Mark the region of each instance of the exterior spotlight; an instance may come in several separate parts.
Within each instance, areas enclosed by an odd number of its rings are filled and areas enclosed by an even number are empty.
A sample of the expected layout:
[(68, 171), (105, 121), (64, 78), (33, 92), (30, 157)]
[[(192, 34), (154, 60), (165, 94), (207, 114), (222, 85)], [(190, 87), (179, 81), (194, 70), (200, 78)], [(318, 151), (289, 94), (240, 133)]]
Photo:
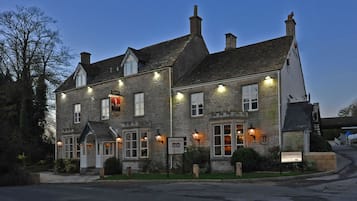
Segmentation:
[(88, 86), (87, 89), (88, 93), (91, 93), (93, 90), (93, 88)]
[(154, 73), (154, 79), (157, 80), (160, 78), (160, 73), (156, 71)]
[(225, 85), (224, 85), (220, 83), (219, 85), (218, 83), (218, 89), (217, 87), (218, 92), (222, 93), (227, 90), (226, 89)]
[(66, 98), (66, 95), (63, 91), (61, 94), (61, 98), (63, 99)]
[(123, 82), (120, 78), (118, 81), (118, 83), (119, 87), (123, 86), (124, 83)]
[(155, 136), (156, 141), (162, 143), (163, 145), (164, 142), (163, 137), (160, 133), (160, 131), (161, 130), (157, 129), (157, 134)]
[(183, 93), (179, 92), (177, 92), (176, 95), (177, 100), (182, 100), (184, 97)]
[(248, 134), (253, 137), (254, 141), (255, 139), (255, 129), (252, 125), (251, 123), (250, 126), (248, 129)]
[(146, 132), (145, 134), (142, 138), (142, 141), (147, 141), (148, 139)]
[(122, 138), (119, 134), (116, 139), (116, 142), (121, 143), (122, 143)]
[(200, 138), (199, 133), (195, 128), (195, 131), (192, 135), (193, 139), (197, 141), (199, 144), (200, 142)]
[(264, 79), (264, 83), (268, 85), (269, 85), (273, 84), (273, 80), (271, 76), (266, 76)]
[(63, 142), (60, 140), (59, 139), (56, 143), (59, 148), (63, 146)]

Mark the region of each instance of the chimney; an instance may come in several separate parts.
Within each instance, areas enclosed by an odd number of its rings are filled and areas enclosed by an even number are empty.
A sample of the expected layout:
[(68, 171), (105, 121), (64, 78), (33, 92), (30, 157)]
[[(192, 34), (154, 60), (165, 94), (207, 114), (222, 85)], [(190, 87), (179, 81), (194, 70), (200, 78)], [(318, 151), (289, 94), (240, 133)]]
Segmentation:
[(237, 37), (231, 33), (227, 33), (226, 35), (225, 33), (226, 39), (226, 45), (225, 50), (235, 49), (236, 47), (236, 41)]
[(291, 36), (295, 37), (295, 27), (296, 23), (294, 19), (293, 18), (294, 14), (292, 11), (288, 16), (287, 20), (285, 20), (286, 26), (286, 34), (287, 36)]
[(81, 58), (81, 62), (79, 63), (86, 64), (90, 64), (90, 58), (91, 54), (87, 52), (81, 52), (80, 54)]
[(202, 18), (201, 18), (197, 15), (198, 11), (197, 10), (198, 8), (196, 4), (194, 7), (194, 15), (189, 18), (190, 20), (190, 31), (191, 35), (194, 35), (201, 36), (201, 24)]

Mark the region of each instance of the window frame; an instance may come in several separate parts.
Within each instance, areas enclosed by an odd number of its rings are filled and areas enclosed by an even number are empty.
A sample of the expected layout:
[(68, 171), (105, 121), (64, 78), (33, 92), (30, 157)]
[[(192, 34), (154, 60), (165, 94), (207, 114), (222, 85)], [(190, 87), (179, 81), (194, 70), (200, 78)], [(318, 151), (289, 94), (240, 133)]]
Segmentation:
[(80, 150), (80, 145), (78, 141), (79, 140), (79, 136), (69, 135), (65, 135), (67, 136), (62, 136), (63, 144), (63, 150), (64, 158), (69, 159), (79, 159), (81, 155)]
[(133, 75), (138, 73), (138, 62), (135, 58), (134, 56), (130, 55), (129, 54), (124, 64), (124, 76), (128, 76)]
[(145, 96), (143, 92), (139, 92), (141, 93), (135, 93), (134, 96), (134, 116), (137, 117), (144, 116), (145, 114)]
[(101, 99), (101, 120), (109, 120), (110, 118), (110, 99), (108, 98), (103, 98), (105, 99)]
[[(246, 112), (257, 111), (259, 110), (259, 86), (256, 82), (255, 84), (246, 85), (242, 86), (242, 111)], [(253, 104), (256, 104), (256, 108), (253, 108)], [(245, 105), (248, 105), (247, 109), (246, 107), (245, 109)], [(256, 87), (256, 91), (255, 89)]]
[(79, 124), (81, 120), (81, 105), (80, 103), (76, 103), (75, 105), (74, 103), (73, 110), (73, 123), (75, 124)]
[[(114, 156), (114, 149), (115, 143), (110, 141), (104, 141), (103, 144), (103, 156)], [(109, 144), (109, 147), (106, 147), (106, 144)]]
[(84, 70), (80, 69), (76, 76), (76, 80), (75, 85), (76, 83), (76, 88), (77, 88), (81, 87), (86, 86), (87, 83), (86, 74)]
[[(123, 137), (124, 135), (123, 144), (123, 155), (124, 159), (129, 159), (135, 160), (149, 158), (150, 149), (149, 136), (150, 135), (147, 129), (134, 129), (132, 130), (127, 130), (123, 131)], [(136, 140), (132, 138), (134, 133), (135, 135)], [(131, 139), (126, 138), (127, 137), (129, 133)], [(147, 136), (146, 140), (142, 137)], [(143, 151), (145, 151), (146, 155), (143, 154)], [(136, 147), (132, 146), (136, 144)], [(135, 151), (136, 155), (133, 154)]]
[[(245, 124), (241, 122), (237, 122), (233, 121), (231, 122), (227, 121), (229, 122), (218, 122), (211, 124), (212, 133), (211, 152), (213, 158), (225, 158), (230, 157), (233, 155), (234, 151), (241, 147), (245, 147)], [(229, 127), (229, 132), (224, 130), (226, 126)], [(242, 139), (242, 144), (238, 139), (240, 136)], [(239, 129), (240, 133), (237, 133)], [(229, 143), (226, 142), (231, 142)]]
[(204, 116), (204, 94), (203, 92), (199, 92), (197, 93), (192, 93), (190, 97), (191, 98), (190, 103), (190, 111), (191, 117), (199, 117)]

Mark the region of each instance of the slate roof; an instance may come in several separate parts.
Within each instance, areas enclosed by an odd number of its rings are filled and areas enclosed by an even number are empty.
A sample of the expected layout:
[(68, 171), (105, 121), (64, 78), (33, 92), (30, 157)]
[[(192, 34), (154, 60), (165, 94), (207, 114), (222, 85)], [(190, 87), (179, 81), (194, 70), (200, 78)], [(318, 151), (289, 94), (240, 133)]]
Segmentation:
[(299, 102), (295, 103), (289, 103), (287, 109), (284, 124), (282, 131), (297, 131), (312, 130), (312, 113), (313, 105), (307, 102)]
[(348, 127), (357, 126), (357, 117), (334, 117), (330, 118), (321, 118), (321, 127), (324, 129), (335, 128)]
[[(137, 50), (133, 48), (129, 48), (139, 59), (139, 67), (138, 71), (142, 72), (169, 66), (173, 66), (180, 54), (192, 38), (191, 34), (180, 37), (153, 45)], [(87, 72), (87, 84), (91, 84), (107, 80), (109, 80), (123, 76), (123, 70), (120, 65), (125, 55), (125, 54), (113, 57), (90, 64), (84, 64), (80, 63)], [(66, 79), (62, 85), (57, 88), (55, 92), (57, 92), (75, 88), (75, 80), (73, 79), (74, 73)]]
[(97, 139), (106, 140), (113, 140), (115, 139), (111, 132), (107, 123), (103, 122), (88, 121), (82, 132), (80, 136), (79, 141), (81, 143), (84, 141), (86, 136), (91, 133), (95, 134)]
[(285, 36), (282, 37), (262, 42), (234, 49), (220, 52), (208, 55), (194, 70), (181, 78), (175, 85), (175, 87), (184, 86), (201, 83), (220, 80), (266, 72), (281, 69), (286, 59), (293, 40), (293, 36)]

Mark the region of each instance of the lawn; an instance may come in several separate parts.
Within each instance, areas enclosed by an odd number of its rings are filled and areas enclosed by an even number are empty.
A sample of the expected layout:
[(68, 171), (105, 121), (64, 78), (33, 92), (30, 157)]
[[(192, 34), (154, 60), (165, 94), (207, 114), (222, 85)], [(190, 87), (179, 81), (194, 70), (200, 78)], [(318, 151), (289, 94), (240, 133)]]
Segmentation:
[[(200, 174), (200, 178), (196, 180), (214, 179), (225, 180), (225, 179), (229, 180), (232, 179), (240, 179), (263, 178), (273, 177), (288, 176), (295, 176), (304, 174), (308, 173), (312, 173), (310, 172), (284, 172), (281, 174), (278, 172), (251, 172), (249, 173), (244, 173), (243, 176), (239, 177), (235, 176), (235, 174), (231, 173), (220, 173), (204, 174)], [(173, 179), (177, 180), (178, 179), (193, 179), (193, 175), (191, 174), (169, 174), (169, 176), (166, 174), (141, 174), (137, 173), (139, 174), (133, 174), (129, 176), (123, 174), (119, 175), (111, 175), (104, 178), (104, 180), (169, 180)]]

